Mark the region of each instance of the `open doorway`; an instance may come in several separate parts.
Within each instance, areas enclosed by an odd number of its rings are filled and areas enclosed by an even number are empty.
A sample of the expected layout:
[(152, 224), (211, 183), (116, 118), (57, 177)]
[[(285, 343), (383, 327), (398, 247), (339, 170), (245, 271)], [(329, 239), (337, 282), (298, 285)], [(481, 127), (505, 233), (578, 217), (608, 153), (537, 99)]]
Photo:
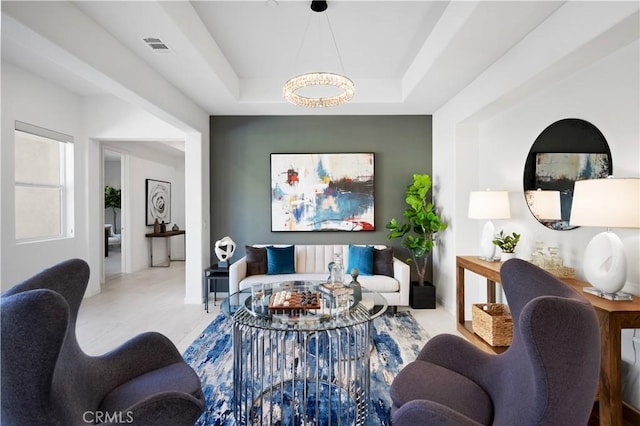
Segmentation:
[(116, 276), (122, 274), (124, 270), (123, 243), (124, 231), (123, 216), (123, 204), (122, 189), (124, 186), (123, 159), (120, 153), (105, 148), (103, 151), (103, 178), (104, 200), (104, 268), (105, 280)]

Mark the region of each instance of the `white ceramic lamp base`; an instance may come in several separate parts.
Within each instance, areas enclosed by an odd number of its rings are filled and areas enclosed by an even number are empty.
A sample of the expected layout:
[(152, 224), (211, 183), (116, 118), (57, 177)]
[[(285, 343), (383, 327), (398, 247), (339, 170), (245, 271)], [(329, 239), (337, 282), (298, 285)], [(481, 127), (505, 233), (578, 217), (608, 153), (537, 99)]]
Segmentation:
[(495, 229), (494, 225), (491, 221), (487, 221), (484, 226), (481, 237), (480, 246), (480, 258), (484, 260), (490, 261), (494, 261), (495, 251), (495, 246), (492, 241), (495, 237)]
[(606, 294), (616, 294), (623, 288), (626, 282), (626, 259), (622, 241), (617, 235), (608, 231), (596, 235), (589, 243), (586, 248), (584, 255), (584, 273), (587, 281), (597, 289)]

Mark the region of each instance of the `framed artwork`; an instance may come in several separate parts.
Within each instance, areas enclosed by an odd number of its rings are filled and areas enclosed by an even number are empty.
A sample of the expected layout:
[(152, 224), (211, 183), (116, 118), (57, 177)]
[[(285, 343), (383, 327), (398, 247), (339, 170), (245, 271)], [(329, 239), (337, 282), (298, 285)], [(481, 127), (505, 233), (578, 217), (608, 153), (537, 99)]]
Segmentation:
[(273, 231), (374, 231), (374, 153), (307, 153), (305, 154), (271, 154), (271, 226)]
[(146, 197), (145, 207), (146, 211), (146, 225), (149, 226), (153, 225), (156, 218), (160, 222), (164, 221), (168, 225), (171, 221), (171, 183), (152, 179), (146, 179), (145, 191)]
[(544, 190), (556, 190), (560, 192), (561, 219), (543, 224), (553, 229), (563, 230), (572, 228), (569, 223), (574, 187), (574, 183), (579, 180), (588, 179), (606, 178), (610, 173), (609, 155), (605, 153), (536, 153), (535, 172), (535, 187)]

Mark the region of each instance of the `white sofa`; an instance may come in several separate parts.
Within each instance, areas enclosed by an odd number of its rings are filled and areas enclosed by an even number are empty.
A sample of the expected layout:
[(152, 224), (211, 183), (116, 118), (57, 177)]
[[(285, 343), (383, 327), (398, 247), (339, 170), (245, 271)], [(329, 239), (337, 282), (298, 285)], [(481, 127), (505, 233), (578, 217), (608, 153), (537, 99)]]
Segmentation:
[(104, 225), (105, 229), (105, 237), (107, 238), (107, 242), (109, 246), (116, 245), (120, 245), (121, 243), (121, 235), (113, 232), (113, 228), (111, 224), (106, 224)]
[[(294, 260), (295, 264), (295, 273), (271, 275), (263, 274), (247, 276), (247, 260), (246, 256), (232, 263), (229, 268), (229, 294), (248, 288), (253, 284), (260, 283), (272, 283), (286, 281), (309, 280), (325, 280), (329, 277), (328, 265), (333, 259), (335, 253), (341, 253), (345, 270), (345, 281), (350, 282), (351, 278), (347, 269), (349, 262), (349, 245), (301, 245), (295, 244)], [(360, 275), (357, 280), (363, 287), (379, 293), (385, 297), (389, 306), (409, 306), (410, 266), (394, 257), (393, 262), (393, 277), (382, 275)], [(263, 247), (268, 245), (262, 244), (257, 244), (253, 247)], [(277, 247), (283, 247), (288, 245), (273, 244)], [(378, 249), (385, 248), (387, 246), (374, 246)]]

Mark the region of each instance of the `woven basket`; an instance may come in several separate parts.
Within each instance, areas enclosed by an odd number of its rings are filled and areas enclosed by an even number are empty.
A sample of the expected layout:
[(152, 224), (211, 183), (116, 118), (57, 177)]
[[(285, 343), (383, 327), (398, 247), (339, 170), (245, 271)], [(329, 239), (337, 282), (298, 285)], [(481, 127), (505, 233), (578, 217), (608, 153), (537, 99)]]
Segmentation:
[(472, 304), (472, 325), (473, 331), (491, 346), (510, 346), (513, 336), (513, 321), (507, 306), (502, 304)]

